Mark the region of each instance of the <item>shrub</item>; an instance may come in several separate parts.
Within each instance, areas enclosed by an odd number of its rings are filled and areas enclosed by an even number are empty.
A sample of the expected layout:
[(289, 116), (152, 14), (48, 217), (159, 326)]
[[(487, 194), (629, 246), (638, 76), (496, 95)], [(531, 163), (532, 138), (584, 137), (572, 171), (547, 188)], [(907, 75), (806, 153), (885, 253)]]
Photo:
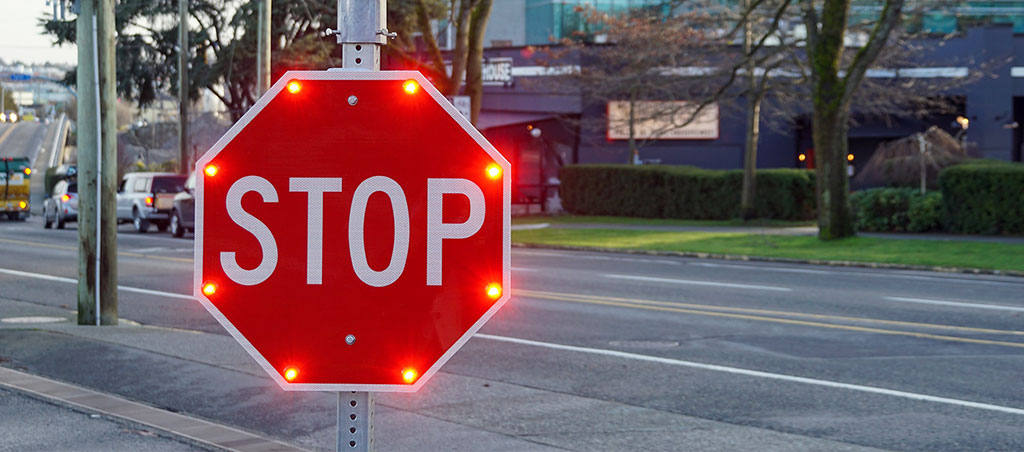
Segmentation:
[(943, 207), (942, 202), (943, 198), (941, 192), (936, 191), (929, 192), (924, 195), (917, 194), (911, 198), (908, 214), (909, 218), (909, 222), (907, 228), (908, 232), (922, 232), (941, 231), (943, 227)]
[(942, 224), (941, 193), (932, 191), (922, 196), (918, 189), (904, 188), (876, 188), (857, 192), (851, 194), (851, 204), (856, 217), (856, 228), (861, 231), (872, 232), (926, 232), (940, 230)]
[(982, 234), (1024, 234), (1024, 164), (998, 161), (981, 160), (948, 168), (940, 174), (939, 181), (943, 196), (943, 211), (947, 230), (952, 232)]
[[(742, 185), (742, 170), (708, 170), (685, 166), (635, 165), (570, 165), (560, 170), (560, 195), (565, 209), (574, 214), (627, 216), (634, 217), (721, 220), (735, 218), (739, 213), (740, 192)], [(812, 171), (789, 169), (758, 170), (755, 204), (757, 217), (784, 220), (806, 220), (814, 218), (814, 180)]]
[(909, 222), (909, 215), (910, 201), (916, 190), (909, 188), (876, 188), (852, 193), (850, 200), (856, 219), (856, 228), (861, 231), (876, 232), (906, 232)]

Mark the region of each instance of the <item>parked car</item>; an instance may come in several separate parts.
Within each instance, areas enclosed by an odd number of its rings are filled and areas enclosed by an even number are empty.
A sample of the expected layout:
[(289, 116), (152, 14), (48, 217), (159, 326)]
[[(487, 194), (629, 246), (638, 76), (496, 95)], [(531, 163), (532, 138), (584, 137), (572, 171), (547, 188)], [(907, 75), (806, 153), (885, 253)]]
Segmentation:
[(77, 192), (77, 183), (73, 180), (60, 180), (53, 187), (52, 195), (44, 200), (43, 211), (44, 228), (50, 229), (55, 222), (57, 229), (63, 229), (67, 222), (77, 222), (77, 215), (79, 198)]
[(185, 182), (184, 189), (174, 197), (173, 206), (170, 223), (170, 232), (175, 237), (183, 237), (188, 230), (194, 232), (195, 202), (194, 204), (195, 175), (194, 171)]
[(155, 225), (160, 232), (165, 231), (169, 226), (175, 195), (183, 190), (186, 177), (182, 175), (171, 173), (149, 173), (142, 172), (125, 174), (117, 193), (117, 216), (118, 222), (131, 222), (136, 232), (143, 233), (147, 232), (151, 224)]

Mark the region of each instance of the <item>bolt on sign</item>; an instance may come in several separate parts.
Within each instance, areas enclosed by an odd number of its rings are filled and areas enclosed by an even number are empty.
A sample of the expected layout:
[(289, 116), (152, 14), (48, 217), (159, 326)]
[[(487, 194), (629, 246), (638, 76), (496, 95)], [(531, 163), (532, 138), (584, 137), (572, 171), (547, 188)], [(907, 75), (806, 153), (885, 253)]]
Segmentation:
[(415, 392), (510, 298), (510, 163), (417, 71), (288, 71), (197, 163), (194, 292), (202, 304), (285, 390)]

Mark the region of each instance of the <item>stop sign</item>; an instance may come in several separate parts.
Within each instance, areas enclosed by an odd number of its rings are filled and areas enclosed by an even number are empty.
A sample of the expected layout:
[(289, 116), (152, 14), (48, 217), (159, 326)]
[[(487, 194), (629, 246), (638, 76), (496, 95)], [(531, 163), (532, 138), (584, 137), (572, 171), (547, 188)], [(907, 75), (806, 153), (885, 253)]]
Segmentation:
[(510, 164), (419, 72), (295, 71), (286, 73), (196, 164), (196, 230), (194, 292), (203, 305), (285, 390), (416, 391), (510, 298)]

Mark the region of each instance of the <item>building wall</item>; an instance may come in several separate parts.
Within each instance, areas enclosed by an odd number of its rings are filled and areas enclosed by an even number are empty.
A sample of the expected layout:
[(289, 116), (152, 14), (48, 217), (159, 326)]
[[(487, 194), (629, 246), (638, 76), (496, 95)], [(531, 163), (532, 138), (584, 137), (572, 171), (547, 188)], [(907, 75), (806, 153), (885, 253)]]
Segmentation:
[[(956, 135), (961, 131), (955, 120), (960, 114), (971, 121), (965, 137), (979, 157), (1004, 160), (1021, 161), (1024, 144), (1024, 35), (1015, 35), (1010, 25), (994, 25), (969, 30), (966, 34), (951, 38), (926, 38), (917, 43), (921, 49), (909, 69), (930, 71), (927, 77), (942, 78), (947, 88), (936, 95), (963, 99), (963, 109), (958, 112), (929, 115), (923, 118), (886, 118), (867, 116), (857, 117), (849, 132), (849, 143), (855, 169), (866, 162), (880, 143), (921, 132), (934, 125)], [(579, 136), (576, 142), (575, 163), (627, 163), (631, 154), (626, 140), (608, 140), (605, 105), (587, 105), (576, 89), (543, 74), (540, 61), (548, 58), (543, 47), (488, 49), (487, 57), (513, 58), (513, 81), (503, 86), (485, 86), (483, 115), (512, 113), (566, 118), (566, 122), (578, 126)], [(653, 163), (691, 165), (707, 168), (741, 168), (745, 137), (745, 111), (742, 100), (729, 105), (721, 105), (719, 137), (713, 140), (654, 140), (643, 144), (639, 153), (642, 161)], [(757, 166), (762, 168), (803, 167), (796, 155), (813, 151), (809, 121), (806, 116), (772, 124), (762, 119)], [(761, 118), (777, 117), (783, 114), (765, 105)], [(957, 81), (966, 69), (973, 81)], [(579, 62), (567, 59), (561, 63), (568, 67)], [(552, 3), (536, 1), (539, 6), (550, 7)], [(809, 105), (803, 105), (802, 110), (808, 113)]]
[(526, 0), (498, 0), (493, 2), (490, 16), (484, 38), (485, 47), (492, 47), (497, 45), (496, 41), (504, 41), (513, 46), (521, 46), (526, 45)]

